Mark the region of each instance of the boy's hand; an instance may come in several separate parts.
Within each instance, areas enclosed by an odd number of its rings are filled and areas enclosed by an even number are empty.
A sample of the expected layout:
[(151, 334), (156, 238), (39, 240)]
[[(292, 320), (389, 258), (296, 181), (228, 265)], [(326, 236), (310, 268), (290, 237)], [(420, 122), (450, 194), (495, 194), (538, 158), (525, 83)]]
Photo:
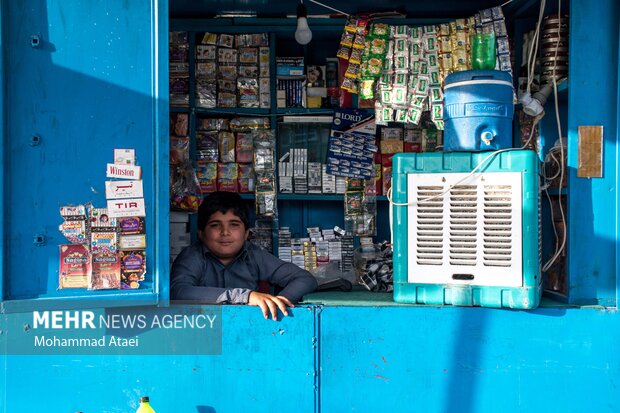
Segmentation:
[(270, 313), (274, 321), (277, 320), (277, 309), (279, 308), (282, 313), (286, 316), (288, 316), (287, 307), (294, 307), (290, 300), (283, 296), (273, 296), (269, 294), (252, 291), (249, 296), (248, 305), (256, 306), (260, 307), (265, 319), (269, 318)]

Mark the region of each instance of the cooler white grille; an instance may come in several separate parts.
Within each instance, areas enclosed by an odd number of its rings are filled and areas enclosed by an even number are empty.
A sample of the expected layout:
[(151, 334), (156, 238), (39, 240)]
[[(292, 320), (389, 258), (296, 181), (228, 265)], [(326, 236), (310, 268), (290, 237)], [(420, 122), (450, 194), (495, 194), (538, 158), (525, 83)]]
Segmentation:
[(522, 193), (521, 172), (499, 172), (474, 175), (459, 183), (468, 173), (428, 173), (408, 175), (408, 212), (408, 281), (414, 283), (487, 285), (492, 286), (522, 286)]

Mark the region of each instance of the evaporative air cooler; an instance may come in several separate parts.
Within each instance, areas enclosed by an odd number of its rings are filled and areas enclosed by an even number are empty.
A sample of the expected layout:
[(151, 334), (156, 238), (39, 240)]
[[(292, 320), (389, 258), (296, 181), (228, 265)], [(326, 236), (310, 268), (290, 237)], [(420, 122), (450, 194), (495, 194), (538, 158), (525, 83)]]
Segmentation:
[(541, 281), (538, 161), (535, 152), (526, 150), (510, 150), (492, 155), (475, 174), (469, 174), (492, 152), (414, 153), (398, 154), (393, 157), (392, 199), (392, 237), (394, 248), (394, 298), (396, 302), (447, 305), (498, 307), (529, 309), (537, 307), (541, 296)]

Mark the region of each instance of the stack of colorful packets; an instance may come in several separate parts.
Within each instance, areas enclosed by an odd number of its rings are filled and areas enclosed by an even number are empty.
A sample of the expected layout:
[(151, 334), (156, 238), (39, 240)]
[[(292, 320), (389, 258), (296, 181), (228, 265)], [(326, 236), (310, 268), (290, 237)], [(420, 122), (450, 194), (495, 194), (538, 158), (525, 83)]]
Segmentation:
[[(442, 115), (441, 96), (441, 80), (439, 62), (439, 50), (437, 34), (435, 26), (430, 25), (422, 27), (392, 26), (391, 31), (391, 36), (383, 72), (379, 80), (379, 100), (375, 107), (376, 118), (377, 124), (384, 125), (393, 121), (407, 123), (419, 124), (423, 111), (429, 110), (428, 95), (434, 87), (434, 103), (438, 104), (437, 113)], [(437, 127), (444, 127), (441, 123)]]
[(365, 39), (367, 31), (368, 18), (362, 17), (349, 17), (345, 26), (341, 39), (337, 56), (342, 59), (349, 61), (341, 87), (341, 88), (349, 92), (354, 93), (358, 93), (358, 87), (357, 82), (360, 75), (360, 69), (365, 46)]
[(376, 80), (381, 76), (388, 48), (390, 29), (389, 25), (381, 23), (375, 23), (371, 25), (368, 35), (367, 34), (364, 52), (362, 57), (359, 87), (359, 98), (363, 100), (372, 99), (376, 96), (374, 91)]

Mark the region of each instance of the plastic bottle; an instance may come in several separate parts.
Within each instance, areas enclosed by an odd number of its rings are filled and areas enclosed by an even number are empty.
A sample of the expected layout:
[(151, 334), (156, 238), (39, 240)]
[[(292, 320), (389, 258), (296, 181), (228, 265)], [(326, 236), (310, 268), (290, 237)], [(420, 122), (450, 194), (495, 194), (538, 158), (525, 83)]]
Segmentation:
[(149, 402), (149, 398), (148, 396), (144, 396), (140, 398), (140, 405), (136, 412), (137, 413), (156, 413), (154, 409), (150, 406)]
[(493, 70), (496, 66), (496, 45), (495, 34), (491, 33), (489, 34), (476, 34), (472, 40), (472, 68), (476, 70)]

